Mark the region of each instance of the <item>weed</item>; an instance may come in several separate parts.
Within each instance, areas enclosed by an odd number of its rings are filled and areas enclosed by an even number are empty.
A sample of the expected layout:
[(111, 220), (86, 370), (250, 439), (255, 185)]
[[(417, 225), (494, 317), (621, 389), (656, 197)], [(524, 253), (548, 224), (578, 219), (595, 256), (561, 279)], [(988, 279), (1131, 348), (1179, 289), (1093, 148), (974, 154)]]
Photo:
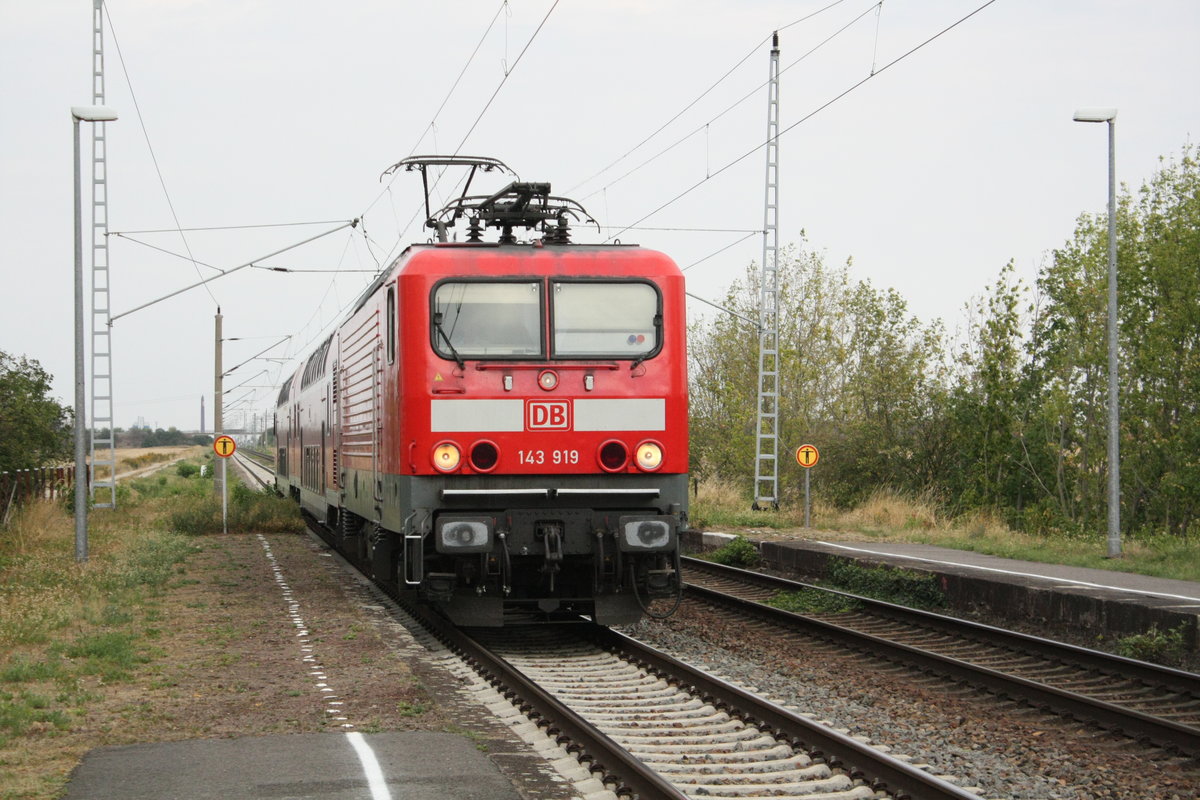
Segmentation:
[(43, 732), (56, 729), (61, 730), (69, 727), (69, 718), (63, 711), (50, 708), (51, 701), (44, 696), (25, 691), (16, 693), (0, 692), (0, 737), (17, 736), (32, 732)]
[(429, 709), (429, 704), (422, 702), (413, 702), (401, 701), (397, 706), (397, 710), (402, 716), (409, 717), (414, 717), (422, 715)]
[(780, 592), (765, 601), (766, 605), (799, 614), (842, 613), (858, 610), (861, 606), (860, 602), (852, 598), (814, 588), (806, 588), (792, 592)]
[(56, 647), (51, 650), (61, 650), (62, 656), (82, 661), (77, 667), (81, 674), (90, 675), (99, 675), (107, 681), (125, 680), (134, 666), (148, 662), (150, 658), (138, 652), (134, 645), (135, 636), (127, 633), (107, 632), (95, 634), (86, 634), (79, 637), (70, 645)]
[(939, 579), (936, 575), (884, 566), (866, 567), (845, 559), (834, 559), (829, 566), (828, 581), (838, 588), (852, 593), (911, 607), (927, 609), (942, 607), (947, 602)]
[(49, 680), (59, 677), (62, 670), (62, 664), (58, 659), (38, 661), (30, 661), (25, 655), (18, 655), (0, 671), (0, 682), (9, 683), (18, 683)]
[(1168, 631), (1160, 631), (1155, 624), (1145, 633), (1124, 637), (1118, 640), (1116, 649), (1119, 654), (1126, 657), (1171, 666), (1177, 666), (1181, 664), (1185, 651), (1186, 622)]
[(720, 564), (744, 568), (752, 568), (759, 564), (761, 557), (754, 543), (743, 536), (739, 535), (718, 549), (702, 555), (704, 559)]

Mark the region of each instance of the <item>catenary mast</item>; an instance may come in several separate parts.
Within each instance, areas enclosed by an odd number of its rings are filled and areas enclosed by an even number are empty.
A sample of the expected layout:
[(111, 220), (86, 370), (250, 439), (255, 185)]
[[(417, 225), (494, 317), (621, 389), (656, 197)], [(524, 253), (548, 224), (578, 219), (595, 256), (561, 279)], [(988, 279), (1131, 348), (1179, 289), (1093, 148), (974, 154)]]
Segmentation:
[(762, 265), (760, 285), (758, 395), (754, 503), (754, 509), (778, 508), (778, 452), (779, 410), (778, 298), (778, 133), (779, 111), (779, 36), (775, 31), (772, 42), (768, 88), (768, 113), (766, 178)]
[[(92, 314), (90, 487), (93, 504), (97, 508), (116, 508), (116, 481), (115, 430), (113, 408), (113, 377), (110, 311), (110, 276), (108, 256), (107, 173), (106, 122), (95, 122), (91, 126), (93, 134), (92, 157)], [(103, 0), (93, 0), (93, 106), (105, 105), (105, 88), (103, 38)]]

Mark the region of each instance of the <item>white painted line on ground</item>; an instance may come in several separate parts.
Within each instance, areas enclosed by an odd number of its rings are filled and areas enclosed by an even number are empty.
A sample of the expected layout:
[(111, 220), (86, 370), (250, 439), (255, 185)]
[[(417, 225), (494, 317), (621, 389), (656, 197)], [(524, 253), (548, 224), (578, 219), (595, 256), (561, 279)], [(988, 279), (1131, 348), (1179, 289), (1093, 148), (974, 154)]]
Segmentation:
[[(301, 652), (306, 654), (301, 659), (310, 666), (310, 674), (319, 680), (314, 683), (326, 705), (325, 713), (332, 714), (344, 713), (344, 709), (328, 707), (344, 705), (327, 682), (328, 678), (323, 666), (312, 654), (314, 650), (309, 639), (310, 631), (300, 611), (300, 603), (296, 600), (267, 539), (261, 534), (256, 534), (270, 564), (275, 581), (280, 589), (288, 609), (288, 616), (296, 630)], [(332, 721), (342, 723), (338, 726), (345, 731), (355, 727), (346, 716), (336, 716)]]
[(373, 751), (360, 732), (346, 732), (346, 737), (350, 742), (359, 758), (371, 792), (372, 800), (392, 800), (392, 797), (386, 785), (382, 770)]
[(932, 559), (905, 554), (859, 548), (832, 542), (817, 542), (817, 543), (845, 550), (874, 555), (909, 559), (938, 565), (962, 567), (982, 571), (1015, 576), (1035, 578), (1080, 587), (1102, 589), (1156, 597), (1176, 599), (1200, 603), (1200, 598), (1154, 591), (1113, 586), (1038, 574), (975, 565), (958, 562)]

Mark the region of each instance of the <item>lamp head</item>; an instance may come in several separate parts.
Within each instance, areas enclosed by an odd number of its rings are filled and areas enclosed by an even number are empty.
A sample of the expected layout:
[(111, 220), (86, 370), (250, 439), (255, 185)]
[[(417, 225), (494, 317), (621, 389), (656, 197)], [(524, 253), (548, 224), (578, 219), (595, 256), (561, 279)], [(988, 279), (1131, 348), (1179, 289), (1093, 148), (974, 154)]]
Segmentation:
[(1075, 111), (1073, 119), (1078, 122), (1111, 122), (1115, 121), (1117, 114), (1117, 108), (1083, 108)]
[(72, 115), (75, 120), (91, 122), (104, 122), (117, 120), (118, 116), (114, 109), (104, 106), (76, 106), (71, 108)]

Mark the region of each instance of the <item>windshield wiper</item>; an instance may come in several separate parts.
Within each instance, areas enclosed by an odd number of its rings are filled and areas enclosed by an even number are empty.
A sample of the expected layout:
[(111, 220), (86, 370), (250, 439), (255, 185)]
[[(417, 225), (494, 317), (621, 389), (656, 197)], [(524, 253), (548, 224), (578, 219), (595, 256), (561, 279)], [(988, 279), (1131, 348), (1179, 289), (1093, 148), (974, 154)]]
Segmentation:
[(433, 319), (436, 332), (438, 332), (453, 356), (460, 370), (465, 370), (465, 365), (463, 360), (453, 345), (448, 335), (444, 329), (442, 323), (443, 314), (440, 312), (436, 312)]

